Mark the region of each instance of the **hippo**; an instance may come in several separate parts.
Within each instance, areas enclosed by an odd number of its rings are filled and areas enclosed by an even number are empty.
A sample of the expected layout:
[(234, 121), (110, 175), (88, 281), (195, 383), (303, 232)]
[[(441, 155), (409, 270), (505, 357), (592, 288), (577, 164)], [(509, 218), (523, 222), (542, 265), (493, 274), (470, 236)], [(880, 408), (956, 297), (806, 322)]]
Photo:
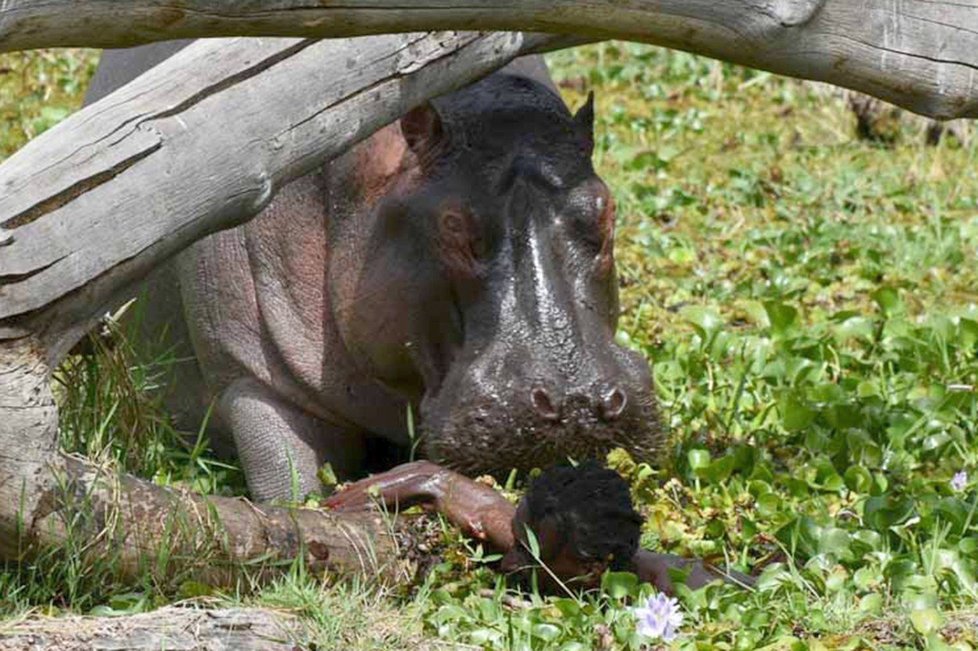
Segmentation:
[[(409, 449), (469, 476), (524, 471), (563, 460), (592, 457), (621, 446), (638, 459), (649, 460), (662, 440), (648, 365), (642, 356), (615, 344), (619, 308), (614, 253), (615, 208), (609, 189), (592, 167), (594, 98), (572, 114), (560, 97), (541, 57), (528, 57), (462, 89), (415, 108), (320, 169), (285, 186), (259, 216), (244, 225), (206, 237), (149, 277), (139, 331), (147, 341), (165, 331), (181, 364), (165, 400), (177, 426), (195, 430), (205, 417), (213, 447), (233, 450), (242, 465), (251, 496), (261, 502), (320, 491), (317, 471), (328, 461), (341, 479), (362, 474), (379, 440)], [(85, 99), (92, 103), (187, 45), (179, 41), (105, 53)]]

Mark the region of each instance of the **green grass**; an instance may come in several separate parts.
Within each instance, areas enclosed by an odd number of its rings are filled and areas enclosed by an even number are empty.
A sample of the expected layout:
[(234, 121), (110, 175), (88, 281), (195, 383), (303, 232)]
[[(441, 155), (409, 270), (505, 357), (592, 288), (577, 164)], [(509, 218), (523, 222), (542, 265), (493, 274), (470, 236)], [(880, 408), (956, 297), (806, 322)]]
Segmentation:
[[(649, 356), (670, 435), (668, 454), (653, 468), (616, 455), (612, 462), (630, 479), (647, 520), (643, 543), (650, 548), (731, 560), (761, 576), (753, 592), (718, 585), (679, 595), (687, 617), (677, 649), (971, 648), (978, 644), (978, 512), (976, 432), (978, 353), (978, 205), (978, 146), (949, 140), (927, 148), (918, 125), (903, 123), (889, 146), (855, 140), (853, 119), (840, 99), (813, 86), (680, 53), (626, 44), (604, 44), (556, 54), (549, 59), (569, 101), (576, 106), (592, 88), (597, 96), (597, 164), (619, 204), (618, 258), (624, 311), (619, 339)], [(644, 591), (622, 575), (609, 576), (605, 595), (552, 600), (524, 594), (516, 604), (477, 555), (448, 531), (443, 561), (416, 592), (401, 595), (372, 585), (320, 582), (298, 570), (257, 594), (225, 595), (227, 600), (264, 603), (297, 611), (308, 621), (323, 648), (438, 648), (443, 644), (506, 649), (639, 648), (627, 607)], [(65, 445), (167, 484), (182, 484), (213, 493), (240, 491), (240, 474), (180, 445), (148, 390), (165, 379), (166, 358), (151, 366), (136, 366), (123, 343), (92, 360), (74, 360), (60, 370)], [(114, 585), (102, 570), (71, 563), (70, 554), (0, 571), (0, 618), (31, 610), (144, 609), (194, 593), (200, 586)], [(0, 56), (0, 156), (8, 154), (76, 107), (94, 58), (91, 53), (61, 52)], [(963, 469), (971, 482), (955, 491), (949, 478)]]

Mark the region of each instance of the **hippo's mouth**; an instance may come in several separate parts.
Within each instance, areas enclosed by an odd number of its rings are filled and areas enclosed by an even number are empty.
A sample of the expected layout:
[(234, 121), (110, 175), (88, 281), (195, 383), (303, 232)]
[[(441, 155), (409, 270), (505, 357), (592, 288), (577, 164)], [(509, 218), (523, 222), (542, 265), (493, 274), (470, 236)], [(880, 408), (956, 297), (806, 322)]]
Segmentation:
[(572, 459), (578, 461), (588, 458), (602, 458), (614, 448), (623, 448), (637, 461), (654, 462), (658, 456), (663, 438), (655, 406), (650, 397), (645, 405), (633, 406), (631, 417), (612, 423), (603, 422), (587, 409), (571, 410), (568, 415), (555, 422), (539, 418), (525, 419), (526, 412), (519, 412), (522, 418), (513, 417), (516, 410), (501, 410), (496, 402), (492, 407), (473, 405), (463, 410), (455, 409), (450, 417), (425, 419), (426, 426), (422, 429), (425, 452), (434, 461), (469, 476), (491, 474), (502, 480), (514, 469), (522, 473)]

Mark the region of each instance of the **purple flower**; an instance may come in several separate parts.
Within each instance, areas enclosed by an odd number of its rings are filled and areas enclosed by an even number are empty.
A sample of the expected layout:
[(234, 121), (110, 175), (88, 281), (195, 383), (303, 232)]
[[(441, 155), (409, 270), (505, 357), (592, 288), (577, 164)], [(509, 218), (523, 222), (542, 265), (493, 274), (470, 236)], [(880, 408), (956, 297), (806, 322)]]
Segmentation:
[(641, 635), (654, 639), (659, 638), (666, 642), (672, 641), (677, 635), (677, 629), (682, 624), (684, 617), (675, 598), (669, 598), (664, 594), (660, 593), (648, 599), (644, 606), (634, 608), (632, 611), (637, 623), (637, 632)]
[(950, 481), (950, 488), (956, 492), (963, 491), (968, 483), (968, 474), (964, 471), (956, 472)]

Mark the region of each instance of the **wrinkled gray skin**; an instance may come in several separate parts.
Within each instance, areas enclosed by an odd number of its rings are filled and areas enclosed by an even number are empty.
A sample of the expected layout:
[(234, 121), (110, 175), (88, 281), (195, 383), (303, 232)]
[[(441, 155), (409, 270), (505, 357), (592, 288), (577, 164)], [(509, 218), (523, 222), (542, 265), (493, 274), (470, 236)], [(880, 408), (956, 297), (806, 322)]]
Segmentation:
[[(591, 166), (593, 114), (590, 102), (573, 117), (557, 94), (541, 58), (520, 60), (504, 71), (412, 111), (320, 170), (286, 186), (256, 220), (197, 243), (149, 281), (150, 302), (143, 323), (147, 333), (166, 329), (180, 354), (197, 360), (180, 368), (169, 404), (183, 426), (194, 430), (213, 400), (210, 433), (218, 448), (230, 435), (255, 500), (290, 497), (294, 468), (302, 493), (318, 490), (317, 467), (329, 460), (341, 476), (355, 475), (363, 466), (368, 433), (407, 445), (407, 403), (420, 418), (421, 450), (435, 461), (471, 475), (541, 467), (570, 456), (579, 459), (620, 445), (648, 460), (660, 440), (647, 363), (613, 343), (618, 307), (613, 252), (614, 214), (610, 194)], [(106, 53), (86, 99), (93, 102), (185, 45), (167, 43)]]

